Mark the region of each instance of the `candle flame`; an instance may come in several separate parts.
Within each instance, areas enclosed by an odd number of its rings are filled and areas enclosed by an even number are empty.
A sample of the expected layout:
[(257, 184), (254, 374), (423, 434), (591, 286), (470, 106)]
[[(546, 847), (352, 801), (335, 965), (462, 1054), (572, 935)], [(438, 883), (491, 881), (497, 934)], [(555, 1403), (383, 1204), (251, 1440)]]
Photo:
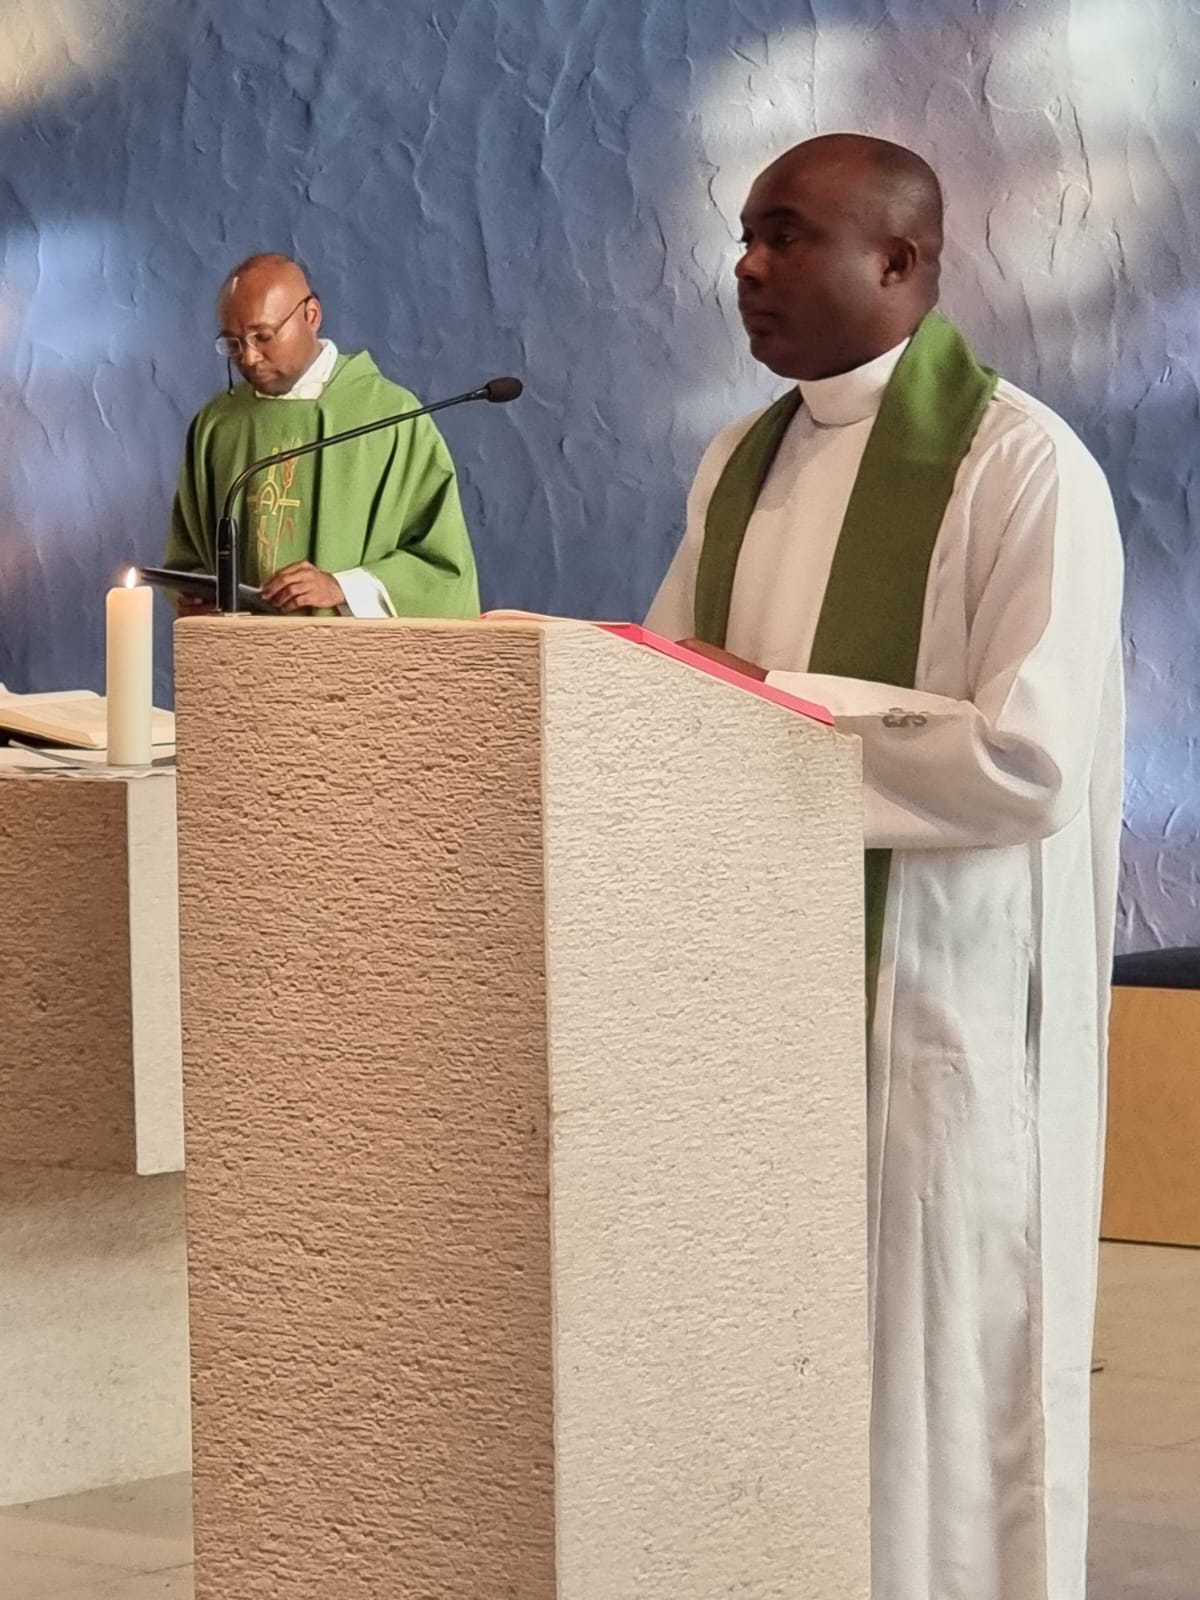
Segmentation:
[(131, 567), (128, 571), (125, 580), (125, 587), (131, 588), (137, 585), (137, 569)]

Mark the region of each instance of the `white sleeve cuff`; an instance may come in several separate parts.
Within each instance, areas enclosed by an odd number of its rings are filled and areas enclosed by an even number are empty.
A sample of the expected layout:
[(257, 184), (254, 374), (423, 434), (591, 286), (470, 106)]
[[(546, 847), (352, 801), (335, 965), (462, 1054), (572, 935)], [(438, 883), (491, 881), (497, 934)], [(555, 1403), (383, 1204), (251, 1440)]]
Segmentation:
[(362, 567), (332, 574), (343, 591), (344, 603), (337, 608), (340, 615), (364, 619), (392, 618), (396, 615), (391, 599), (381, 581)]

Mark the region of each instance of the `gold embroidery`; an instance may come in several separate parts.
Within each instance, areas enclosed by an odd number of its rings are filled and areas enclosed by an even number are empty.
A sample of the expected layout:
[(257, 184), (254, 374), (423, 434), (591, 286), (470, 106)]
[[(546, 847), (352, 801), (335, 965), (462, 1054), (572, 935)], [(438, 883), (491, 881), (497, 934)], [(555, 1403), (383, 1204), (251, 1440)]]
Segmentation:
[[(308, 552), (295, 550), (297, 531), (297, 514), (302, 502), (290, 494), (294, 480), (297, 464), (294, 460), (270, 467), (247, 497), (255, 517), (254, 532), (257, 551), (259, 582), (264, 581), (283, 567), (307, 557)], [(272, 454), (295, 446), (287, 444), (276, 447)]]

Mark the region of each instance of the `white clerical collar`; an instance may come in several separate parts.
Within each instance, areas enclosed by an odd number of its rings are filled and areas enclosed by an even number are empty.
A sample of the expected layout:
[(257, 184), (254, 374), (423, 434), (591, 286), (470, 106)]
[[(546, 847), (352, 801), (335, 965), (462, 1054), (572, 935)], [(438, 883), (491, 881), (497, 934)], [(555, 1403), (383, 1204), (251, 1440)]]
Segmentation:
[(338, 355), (337, 346), (330, 340), (321, 340), (318, 355), (289, 391), (277, 396), (259, 394), (257, 398), (274, 399), (300, 399), (309, 400), (319, 398), (334, 369)]
[(820, 380), (801, 380), (798, 386), (805, 404), (814, 420), (819, 424), (829, 426), (843, 426), (863, 421), (874, 416), (877, 412), (885, 389), (910, 341), (906, 338), (902, 343), (869, 362), (851, 371)]

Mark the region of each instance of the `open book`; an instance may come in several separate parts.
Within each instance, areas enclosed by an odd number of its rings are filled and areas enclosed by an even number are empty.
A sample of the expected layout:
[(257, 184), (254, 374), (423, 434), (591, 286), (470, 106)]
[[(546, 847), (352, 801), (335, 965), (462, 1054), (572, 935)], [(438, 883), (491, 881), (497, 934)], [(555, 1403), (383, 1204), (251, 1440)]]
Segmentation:
[[(107, 744), (106, 699), (98, 694), (83, 690), (19, 695), (10, 692), (0, 684), (0, 736), (7, 734), (60, 746), (103, 751)], [(175, 740), (175, 721), (173, 713), (156, 708), (152, 711), (152, 742), (157, 745), (172, 745)]]
[[(483, 612), (479, 620), (489, 622), (526, 622), (549, 623), (568, 623), (577, 626), (584, 620), (560, 615), (553, 615), (513, 609), (500, 609)], [(618, 627), (627, 625), (619, 622), (603, 623), (593, 622), (589, 619), (585, 625), (605, 627)]]

